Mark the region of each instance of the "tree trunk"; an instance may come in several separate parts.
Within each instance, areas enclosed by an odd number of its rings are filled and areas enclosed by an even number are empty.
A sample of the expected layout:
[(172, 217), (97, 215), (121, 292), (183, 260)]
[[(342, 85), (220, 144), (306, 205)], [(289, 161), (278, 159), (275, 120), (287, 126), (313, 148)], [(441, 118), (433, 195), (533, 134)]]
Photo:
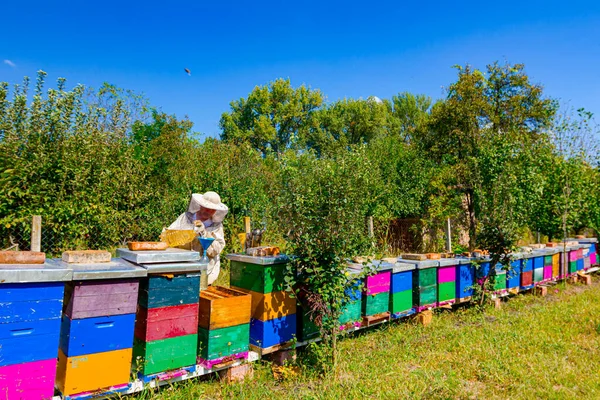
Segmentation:
[(469, 250), (471, 251), (475, 249), (476, 241), (476, 235), (477, 221), (475, 213), (474, 194), (472, 189), (468, 189), (466, 192), (467, 202), (468, 219), (469, 229)]

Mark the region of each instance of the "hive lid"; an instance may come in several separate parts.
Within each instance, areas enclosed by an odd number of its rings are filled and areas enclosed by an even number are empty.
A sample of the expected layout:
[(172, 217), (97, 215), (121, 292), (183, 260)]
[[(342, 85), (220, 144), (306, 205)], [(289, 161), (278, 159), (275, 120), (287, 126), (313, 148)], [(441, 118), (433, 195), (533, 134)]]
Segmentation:
[(117, 251), (117, 256), (125, 260), (138, 264), (170, 263), (193, 262), (198, 262), (200, 259), (200, 252), (174, 248), (169, 248), (165, 250), (157, 251), (132, 251), (126, 248), (119, 248)]
[(407, 263), (415, 265), (416, 269), (422, 269), (433, 268), (438, 266), (438, 260), (414, 260), (404, 259), (400, 257), (399, 256), (398, 261), (398, 262)]
[(193, 262), (181, 262), (163, 263), (141, 264), (137, 264), (146, 270), (148, 275), (157, 274), (182, 273), (190, 273), (203, 271), (207, 270), (208, 263), (204, 263), (199, 261)]
[(416, 269), (416, 265), (399, 261), (394, 264), (392, 271), (393, 273), (397, 273), (402, 272), (411, 271)]
[[(388, 262), (380, 260), (374, 260), (367, 263), (366, 266), (372, 268), (378, 272), (389, 271), (393, 269), (394, 265)], [(365, 266), (364, 264), (352, 262), (348, 262), (348, 267), (355, 270), (362, 270)]]
[(286, 263), (291, 259), (286, 255), (282, 254), (275, 256), (263, 256), (265, 257), (257, 256), (250, 256), (243, 254), (229, 254), (225, 256), (228, 260), (261, 265), (266, 265), (281, 264)]
[(61, 282), (70, 281), (72, 278), (72, 270), (60, 266), (54, 265), (47, 261), (43, 264), (0, 264), (0, 284), (13, 283), (46, 282)]
[(454, 258), (442, 258), (438, 260), (437, 260), (440, 267), (452, 266), (453, 265), (458, 265), (459, 263), (458, 259)]
[(68, 269), (72, 271), (72, 280), (78, 281), (83, 280), (116, 279), (147, 277), (147, 269), (118, 258), (111, 258), (110, 262), (82, 264), (76, 264), (68, 263), (60, 259), (52, 259), (48, 262), (54, 265)]
[(593, 237), (591, 238), (571, 238), (565, 239), (568, 241), (576, 241), (580, 243), (598, 243), (598, 238)]

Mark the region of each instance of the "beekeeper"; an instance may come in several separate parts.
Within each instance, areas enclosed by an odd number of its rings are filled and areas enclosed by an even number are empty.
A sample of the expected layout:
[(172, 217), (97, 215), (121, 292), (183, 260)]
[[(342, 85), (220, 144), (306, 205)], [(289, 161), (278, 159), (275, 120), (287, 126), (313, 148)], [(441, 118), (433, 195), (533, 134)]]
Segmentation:
[[(193, 230), (203, 237), (211, 237), (215, 239), (206, 252), (209, 259), (209, 263), (207, 269), (207, 276), (208, 284), (211, 285), (218, 277), (220, 270), (220, 254), (225, 246), (223, 221), (228, 212), (228, 207), (222, 203), (219, 195), (214, 192), (210, 191), (203, 194), (192, 194), (187, 211), (179, 216), (168, 228), (170, 230)], [(203, 251), (201, 244), (196, 238), (191, 245), (191, 249), (201, 252)]]

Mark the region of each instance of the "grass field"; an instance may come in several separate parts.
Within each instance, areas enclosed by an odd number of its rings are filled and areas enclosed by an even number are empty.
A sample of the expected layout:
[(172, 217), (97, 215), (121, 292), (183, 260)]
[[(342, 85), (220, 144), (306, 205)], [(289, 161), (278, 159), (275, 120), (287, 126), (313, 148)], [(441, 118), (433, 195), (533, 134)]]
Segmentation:
[(255, 363), (255, 377), (240, 384), (221, 383), (214, 377), (198, 381), (190, 381), (141, 394), (138, 399), (227, 399), (231, 398), (268, 399), (414, 398), (437, 399), (515, 399), (526, 398), (571, 399), (576, 398), (589, 399), (600, 398), (600, 284), (596, 280), (592, 286), (558, 284), (545, 298), (521, 294), (507, 301), (500, 310), (489, 308), (483, 313), (473, 308), (437, 312), (431, 325), (423, 327), (410, 322), (392, 323), (343, 340), (340, 344), (340, 363), (337, 377), (318, 378), (306, 370), (294, 378), (281, 381), (274, 380), (269, 363)]

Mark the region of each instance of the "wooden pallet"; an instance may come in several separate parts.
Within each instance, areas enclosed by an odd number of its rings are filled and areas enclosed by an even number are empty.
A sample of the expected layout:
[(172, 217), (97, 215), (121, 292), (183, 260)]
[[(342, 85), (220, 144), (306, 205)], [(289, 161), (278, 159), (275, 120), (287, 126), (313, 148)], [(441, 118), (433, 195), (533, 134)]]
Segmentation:
[(261, 356), (273, 353), (282, 350), (287, 350), (291, 349), (295, 347), (294, 342), (288, 342), (284, 343), (273, 346), (266, 348), (262, 348), (251, 344), (249, 345), (250, 349), (250, 350), (255, 352), (260, 356)]
[(369, 316), (363, 316), (362, 322), (361, 326), (368, 327), (374, 324), (380, 323), (385, 321), (389, 321), (390, 317), (390, 313), (389, 311)]

